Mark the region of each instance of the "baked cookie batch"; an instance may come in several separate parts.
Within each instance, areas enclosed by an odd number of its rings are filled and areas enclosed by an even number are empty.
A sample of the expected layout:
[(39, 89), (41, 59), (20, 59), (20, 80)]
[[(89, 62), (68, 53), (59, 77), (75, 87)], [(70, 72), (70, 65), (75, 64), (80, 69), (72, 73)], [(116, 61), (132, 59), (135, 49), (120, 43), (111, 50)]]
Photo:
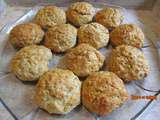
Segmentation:
[(66, 12), (66, 17), (67, 15), (68, 21), (69, 21), (76, 26), (80, 26), (88, 23), (91, 22), (94, 16), (95, 11), (94, 7), (90, 4), (86, 2), (75, 2), (77, 3), (72, 3), (74, 4), (70, 5)]
[(49, 59), (50, 61), (52, 57), (52, 53), (51, 50), (43, 46), (34, 45), (30, 45), (23, 48), (19, 51), (16, 54), (11, 61), (11, 70), (20, 80), (25, 81), (33, 81), (38, 79), (44, 72), (48, 71), (48, 67)]
[(90, 75), (84, 82), (82, 88), (82, 102), (87, 109), (100, 115), (106, 115), (108, 114), (123, 104), (128, 98), (128, 94), (125, 88), (123, 81), (115, 74), (111, 72), (105, 71), (99, 71), (101, 72), (96, 72)]
[(49, 48), (54, 52), (58, 52), (56, 53), (63, 52), (64, 52), (73, 47), (76, 45), (77, 33), (77, 29), (73, 26), (69, 24), (63, 24), (59, 25), (56, 25), (53, 27), (49, 29), (48, 30), (45, 35), (44, 44), (47, 48)]
[(94, 22), (91, 22), (93, 23), (82, 25), (78, 30), (78, 44), (85, 43), (86, 43), (92, 46), (97, 49), (101, 48), (107, 45), (109, 41), (109, 33), (108, 29), (107, 29), (102, 25), (98, 23)]
[(122, 79), (126, 82), (133, 80), (142, 80), (148, 75), (149, 71), (149, 66), (147, 60), (146, 60), (144, 55), (140, 50), (135, 47), (130, 46), (126, 45), (121, 45), (119, 46), (118, 46), (114, 49), (113, 49), (109, 59), (108, 66), (109, 71), (111, 71), (115, 73)]
[(87, 44), (83, 44), (85, 43), (78, 45), (77, 47), (73, 48), (69, 51), (68, 52), (67, 54), (66, 52), (65, 58), (65, 62), (67, 69), (68, 69), (74, 72), (77, 76), (81, 77), (85, 77), (92, 74), (94, 72), (99, 71), (102, 66), (103, 66), (104, 60), (105, 59), (103, 55), (97, 50), (91, 46)]
[(66, 70), (55, 68), (56, 69), (52, 69), (46, 72), (41, 76), (39, 80), (36, 88), (36, 92), (35, 99), (38, 106), (46, 110), (50, 113), (63, 114), (65, 114), (69, 112), (78, 105), (80, 104), (81, 87), (81, 83), (78, 77), (72, 72), (68, 70)]
[(48, 7), (44, 7), (44, 8), (39, 10), (35, 17), (33, 21), (35, 21), (33, 22), (39, 25), (44, 29), (47, 29), (56, 25), (62, 24), (66, 23), (66, 15), (64, 10), (58, 7), (54, 6), (46, 6)]
[[(107, 115), (125, 103), (129, 97), (126, 88), (125, 90), (124, 82), (128, 82), (134, 80), (143, 80), (149, 73), (149, 65), (141, 49), (143, 47), (144, 39), (144, 35), (142, 31), (138, 26), (131, 24), (122, 24), (124, 17), (120, 10), (113, 8), (104, 8), (96, 13), (94, 8), (90, 3), (84, 2), (79, 2), (71, 4), (66, 11), (56, 6), (47, 6), (39, 10), (31, 23), (24, 23), (16, 26), (10, 31), (9, 40), (12, 45), (19, 50), (13, 58), (10, 65), (12, 73), (19, 79), (23, 81), (38, 81), (35, 92), (35, 101), (38, 106), (52, 114), (52, 113), (59, 114), (66, 114), (73, 110), (78, 105), (81, 103), (91, 112), (101, 115)], [(65, 53), (64, 58), (66, 68), (49, 68), (48, 65), (50, 60), (52, 59), (53, 53)], [(104, 57), (99, 50), (99, 49), (107, 46), (110, 40), (113, 49), (108, 59)], [(107, 66), (108, 71), (102, 71), (102, 66)], [(79, 81), (83, 78), (86, 80)]]
[(114, 28), (118, 26), (122, 23), (124, 18), (122, 14), (118, 9), (110, 8), (105, 8), (101, 10), (96, 13), (95, 17), (95, 21), (103, 25), (107, 28), (110, 29)]
[(25, 24), (20, 24), (14, 27), (11, 31), (9, 36), (9, 40), (12, 45), (16, 48), (22, 48), (29, 45), (38, 44), (41, 42), (44, 36), (44, 32), (39, 25), (32, 23), (23, 23)]

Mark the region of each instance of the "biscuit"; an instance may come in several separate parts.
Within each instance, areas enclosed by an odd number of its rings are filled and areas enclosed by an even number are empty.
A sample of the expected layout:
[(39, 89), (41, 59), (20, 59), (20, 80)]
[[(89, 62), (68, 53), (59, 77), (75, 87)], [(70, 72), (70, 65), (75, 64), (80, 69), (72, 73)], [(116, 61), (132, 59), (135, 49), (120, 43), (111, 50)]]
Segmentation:
[(70, 22), (76, 26), (80, 26), (84, 24), (86, 24), (90, 22), (91, 22), (95, 12), (94, 7), (90, 4), (86, 2), (77, 2), (75, 3), (74, 3), (70, 6), (69, 7), (66, 13), (67, 17)]
[(81, 26), (78, 31), (78, 42), (79, 44), (84, 43), (86, 43), (92, 46), (97, 49), (101, 48), (107, 45), (109, 41), (109, 34), (108, 29), (107, 29), (102, 25), (98, 23), (89, 23), (91, 24), (86, 24)]
[(80, 104), (80, 97), (81, 83), (78, 77), (71, 72), (72, 71), (60, 69), (57, 68), (55, 69), (50, 70), (41, 76), (36, 86), (35, 101), (38, 106), (43, 109), (49, 112), (49, 113), (62, 114), (66, 114), (76, 107), (76, 106)]
[(143, 47), (144, 39), (144, 35), (142, 31), (138, 26), (131, 24), (124, 24), (122, 25), (121, 25), (117, 27), (112, 31), (110, 35), (111, 41), (111, 43), (115, 46), (121, 45), (124, 44), (132, 46), (139, 48), (142, 48)]
[(66, 15), (64, 10), (58, 7), (54, 6), (47, 6), (43, 8), (38, 11), (34, 19), (34, 21), (35, 23), (40, 25), (43, 29), (47, 29), (54, 26), (55, 25), (59, 24), (63, 24), (66, 23)]
[(104, 56), (97, 50), (91, 46), (87, 44), (81, 44), (79, 45), (75, 48), (73, 48), (66, 54), (65, 59), (65, 63), (67, 68), (73, 72), (78, 76), (83, 77), (87, 76), (94, 72), (99, 70), (103, 65), (104, 61)]
[(45, 38), (44, 45), (49, 48), (54, 52), (64, 52), (69, 49), (75, 46), (76, 42), (77, 34), (77, 29), (73, 26), (69, 24), (60, 24), (62, 25), (57, 25), (49, 29), (48, 30), (45, 35)]
[(125, 88), (123, 81), (115, 74), (111, 72), (103, 71), (99, 71), (101, 72), (96, 72), (92, 74), (83, 82), (82, 89), (82, 104), (90, 111), (99, 115), (107, 115), (113, 111), (114, 110), (120, 107), (128, 98), (128, 94)]
[(23, 23), (25, 24), (20, 24), (15, 26), (11, 31), (9, 36), (9, 40), (12, 45), (17, 48), (21, 48), (29, 45), (38, 44), (42, 41), (44, 34), (44, 33), (40, 26), (36, 24), (32, 23)]
[(95, 21), (105, 26), (106, 28), (111, 29), (112, 29), (120, 25), (123, 21), (124, 17), (121, 12), (117, 9), (113, 8), (105, 8), (101, 10), (96, 13), (95, 17)]
[(52, 54), (50, 50), (50, 49), (47, 48), (43, 46), (33, 45), (22, 48), (20, 51), (19, 50), (16, 54), (12, 59), (11, 62), (11, 70), (13, 74), (17, 76), (20, 80), (25, 81), (33, 81), (38, 79), (42, 74), (48, 70), (48, 63), (51, 58), (52, 58)]
[(109, 71), (111, 71), (118, 75), (118, 76), (126, 82), (133, 80), (142, 80), (148, 75), (149, 71), (149, 66), (147, 61), (144, 55), (140, 50), (135, 47), (130, 46), (126, 45), (122, 45), (118, 46), (114, 49), (113, 50), (109, 59), (108, 66)]

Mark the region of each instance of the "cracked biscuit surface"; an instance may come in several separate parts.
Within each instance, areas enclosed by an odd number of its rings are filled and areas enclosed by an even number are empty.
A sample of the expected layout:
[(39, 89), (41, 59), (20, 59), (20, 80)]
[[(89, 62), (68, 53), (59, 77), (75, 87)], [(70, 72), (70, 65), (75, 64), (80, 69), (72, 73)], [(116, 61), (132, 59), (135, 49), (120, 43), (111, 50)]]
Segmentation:
[(86, 24), (92, 21), (95, 11), (93, 6), (90, 4), (86, 2), (78, 2), (74, 3), (70, 6), (69, 7), (66, 13), (67, 17), (70, 22), (76, 26), (80, 26), (84, 24)]
[(103, 65), (104, 61), (104, 56), (97, 50), (91, 46), (87, 44), (81, 44), (77, 46), (78, 47), (73, 48), (66, 54), (65, 59), (65, 63), (67, 68), (73, 72), (78, 76), (83, 77), (87, 76), (92, 73), (99, 70)]
[(47, 6), (43, 8), (38, 11), (34, 19), (34, 22), (42, 27), (43, 29), (47, 29), (54, 26), (55, 25), (59, 24), (63, 24), (66, 23), (66, 15), (64, 10), (58, 7), (54, 6)]
[(94, 22), (95, 23), (86, 24), (81, 26), (78, 31), (78, 42), (79, 44), (84, 43), (86, 43), (92, 46), (97, 49), (101, 48), (107, 45), (109, 41), (109, 34), (108, 29), (107, 29), (102, 25), (98, 23)]
[(133, 24), (125, 24), (121, 25), (116, 28), (111, 32), (110, 36), (112, 44), (116, 46), (124, 44), (133, 46), (138, 48), (142, 48), (144, 43), (144, 35), (141, 29), (137, 26)]
[(10, 65), (12, 73), (17, 76), (20, 80), (25, 81), (33, 81), (38, 79), (42, 74), (48, 70), (48, 65), (49, 61), (52, 57), (52, 53), (51, 53), (50, 49), (47, 48), (43, 46), (33, 45), (22, 48), (20, 51), (19, 50), (16, 54), (12, 59), (11, 61), (11, 65)]
[(61, 114), (66, 114), (76, 107), (76, 106), (80, 104), (80, 99), (81, 83), (78, 77), (68, 70), (65, 70), (56, 68), (51, 70), (50, 70), (41, 76), (39, 82), (38, 80), (38, 84), (36, 86), (35, 101), (40, 108), (44, 109), (50, 113)]
[(49, 29), (48, 30), (45, 35), (45, 38), (44, 45), (49, 48), (54, 52), (64, 52), (69, 49), (75, 46), (76, 42), (77, 34), (77, 29), (73, 26), (69, 24), (60, 24), (62, 25), (57, 25)]
[(114, 50), (113, 48), (111, 55), (109, 59), (108, 66), (109, 71), (111, 71), (118, 75), (118, 76), (126, 82), (133, 80), (142, 80), (148, 75), (149, 71), (149, 67), (148, 62), (145, 57), (143, 53), (138, 49), (135, 47), (130, 46), (126, 45), (119, 45), (121, 46), (117, 46)]
[(9, 40), (12, 45), (17, 48), (21, 48), (29, 45), (38, 44), (42, 41), (44, 34), (44, 33), (40, 26), (36, 24), (32, 23), (25, 23), (17, 25), (11, 30), (9, 37)]
[(106, 115), (110, 113), (114, 110), (121, 106), (128, 98), (128, 94), (125, 88), (123, 81), (115, 74), (111, 72), (103, 71), (99, 71), (101, 72), (97, 72), (93, 73), (83, 82), (82, 87), (82, 104), (90, 111), (95, 113), (99, 115)]
[(117, 9), (113, 8), (105, 8), (101, 10), (96, 13), (95, 17), (95, 21), (105, 26), (106, 28), (111, 29), (112, 29), (120, 25), (122, 22), (124, 18), (124, 17), (121, 12)]

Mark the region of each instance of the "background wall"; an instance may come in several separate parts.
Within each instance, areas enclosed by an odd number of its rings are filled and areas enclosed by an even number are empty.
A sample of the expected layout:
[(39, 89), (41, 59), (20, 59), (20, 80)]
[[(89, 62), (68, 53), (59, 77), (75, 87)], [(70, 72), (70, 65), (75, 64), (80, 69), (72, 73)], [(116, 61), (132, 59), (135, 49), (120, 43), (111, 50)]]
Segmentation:
[[(87, 1), (92, 1), (105, 2), (114, 4), (129, 8), (135, 8), (148, 9), (152, 9), (153, 6), (156, 1), (157, 0), (89, 0)], [(71, 2), (76, 1), (74, 2), (79, 1), (86, 1), (84, 0), (5, 0), (7, 4), (12, 5), (20, 5), (29, 6), (34, 5), (41, 2), (60, 2), (58, 3), (65, 2)]]

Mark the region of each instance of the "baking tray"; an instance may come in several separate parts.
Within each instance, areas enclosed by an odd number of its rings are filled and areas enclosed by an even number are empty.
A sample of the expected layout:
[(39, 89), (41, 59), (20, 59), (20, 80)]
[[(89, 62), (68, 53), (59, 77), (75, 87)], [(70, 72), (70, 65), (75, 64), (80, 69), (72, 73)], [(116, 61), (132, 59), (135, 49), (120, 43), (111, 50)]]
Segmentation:
[[(128, 120), (135, 117), (134, 116), (149, 102), (145, 100), (135, 101), (130, 98), (122, 107), (112, 112), (110, 115), (101, 117), (89, 112), (81, 105), (77, 107), (70, 113), (66, 115), (51, 115), (44, 111), (38, 108), (33, 102), (33, 98), (35, 83), (20, 82), (15, 76), (11, 74), (9, 68), (9, 64), (10, 60), (17, 51), (12, 47), (8, 41), (8, 36), (11, 29), (16, 25), (21, 23), (28, 22), (32, 21), (33, 17), (34, 17), (38, 10), (45, 6), (50, 5), (55, 5), (66, 9), (70, 3), (42, 3), (32, 8), (21, 17), (3, 27), (0, 33), (0, 73), (4, 74), (0, 78), (0, 96), (4, 103), (9, 109), (12, 116), (16, 119), (21, 119), (28, 115), (32, 115), (32, 120), (52, 120), (50, 119), (58, 120), (62, 120), (66, 119), (73, 120), (90, 120), (97, 119), (120, 120)], [(145, 40), (145, 44), (143, 50), (146, 56), (149, 60), (150, 67), (152, 68), (150, 74), (146, 80), (138, 83), (142, 86), (154, 90), (155, 88), (159, 88), (160, 84), (159, 77), (160, 79), (159, 72), (154, 71), (158, 71), (157, 62), (157, 58), (153, 57), (155, 52), (148, 38), (146, 36)], [(124, 23), (131, 23), (139, 25), (147, 35), (152, 33), (146, 29), (142, 23), (133, 16), (129, 15), (127, 11), (123, 7), (117, 6), (110, 4), (94, 2), (89, 2), (95, 7), (97, 11), (105, 7), (111, 7), (119, 9), (125, 16)], [(153, 95), (155, 94), (144, 90), (139, 87), (133, 82), (125, 85), (130, 95)], [(60, 62), (63, 58), (64, 54), (54, 54), (53, 59), (50, 64), (50, 67), (62, 67), (61, 62)], [(106, 61), (108, 56), (111, 49), (110, 45), (105, 48), (100, 49), (101, 53), (106, 56)], [(141, 116), (145, 115), (142, 114)]]

